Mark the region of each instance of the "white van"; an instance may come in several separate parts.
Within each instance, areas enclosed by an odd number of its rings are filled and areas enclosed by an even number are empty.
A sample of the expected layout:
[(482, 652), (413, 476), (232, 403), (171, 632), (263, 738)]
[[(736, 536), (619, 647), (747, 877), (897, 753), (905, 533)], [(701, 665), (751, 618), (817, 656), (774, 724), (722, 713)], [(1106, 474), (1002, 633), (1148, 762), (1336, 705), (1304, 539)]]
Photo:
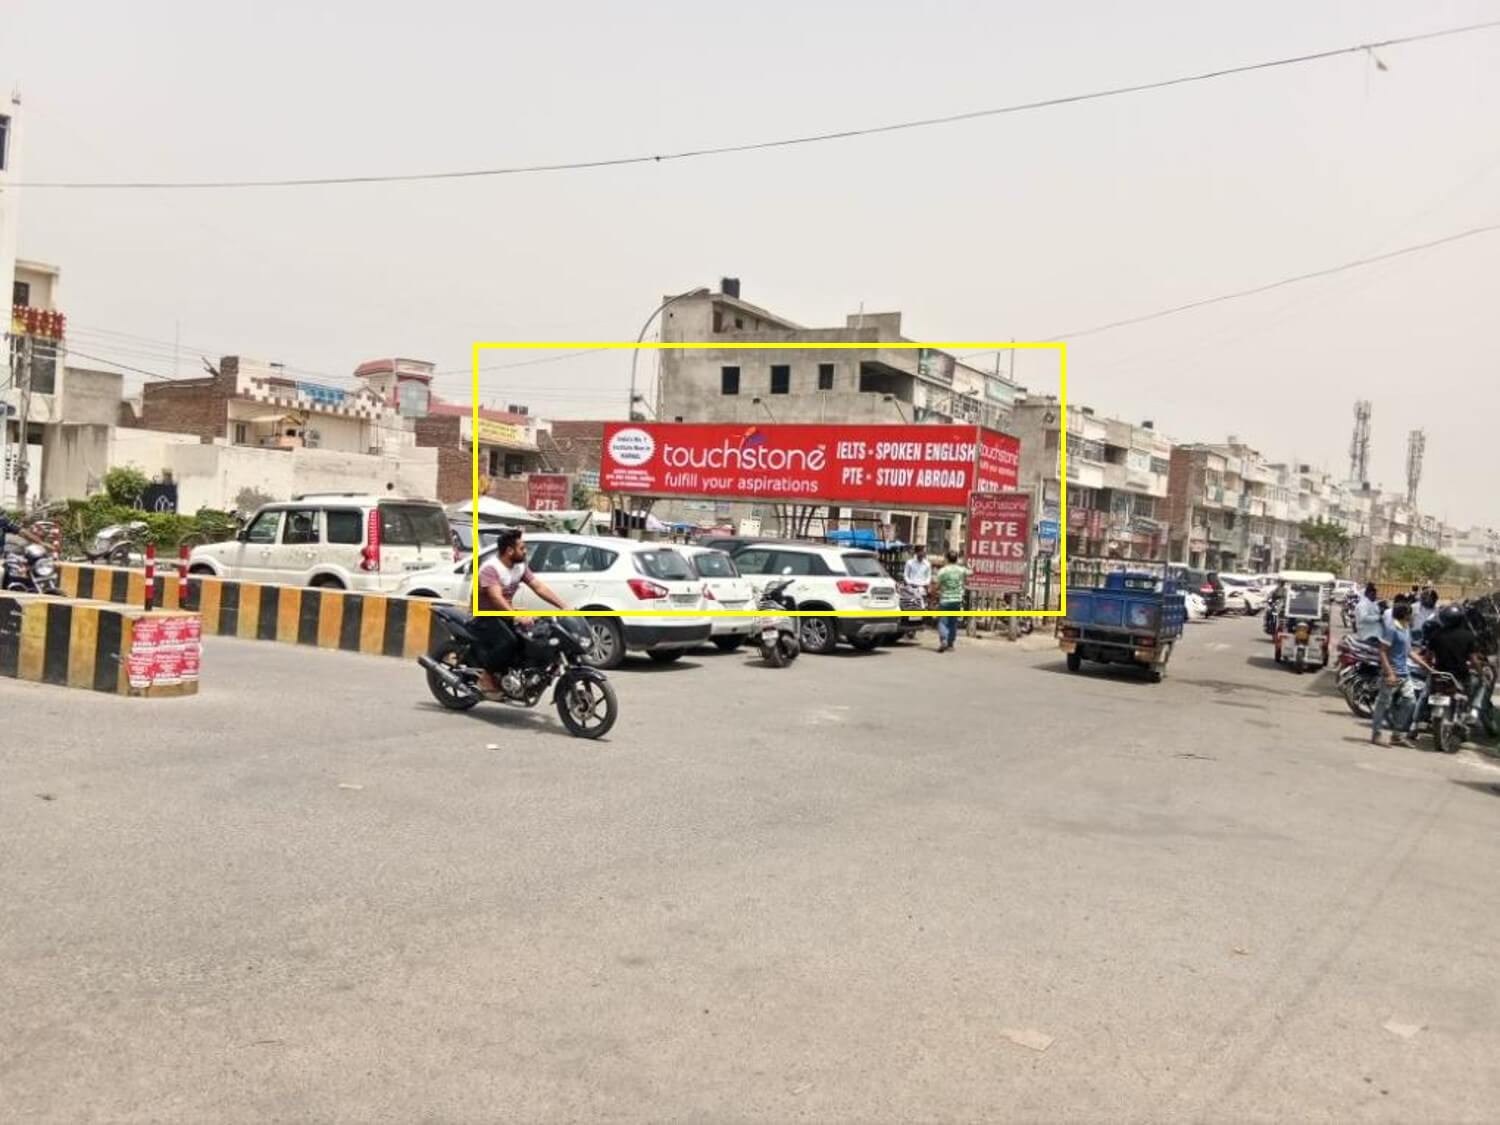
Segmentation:
[(189, 573), (247, 581), (373, 592), (392, 592), (407, 574), (452, 561), (452, 533), (445, 510), (436, 502), (350, 493), (311, 493), (261, 507), (232, 541), (201, 546), (191, 551)]

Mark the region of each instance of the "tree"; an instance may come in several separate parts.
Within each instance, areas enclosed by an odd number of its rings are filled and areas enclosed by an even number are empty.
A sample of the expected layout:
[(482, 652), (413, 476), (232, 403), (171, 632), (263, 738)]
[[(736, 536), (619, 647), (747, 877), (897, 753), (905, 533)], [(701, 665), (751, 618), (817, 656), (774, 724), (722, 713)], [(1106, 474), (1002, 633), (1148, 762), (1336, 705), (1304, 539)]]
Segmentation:
[(1302, 522), (1299, 531), (1299, 541), (1293, 553), (1300, 567), (1305, 569), (1343, 573), (1351, 555), (1353, 545), (1344, 529), (1337, 524), (1318, 519)]
[(1382, 553), (1381, 570), (1385, 578), (1406, 581), (1435, 583), (1440, 581), (1452, 571), (1456, 564), (1452, 559), (1433, 549), (1417, 546), (1391, 546)]
[(138, 507), (141, 499), (150, 482), (144, 472), (132, 466), (118, 466), (105, 472), (102, 482), (105, 494), (111, 504), (132, 508)]

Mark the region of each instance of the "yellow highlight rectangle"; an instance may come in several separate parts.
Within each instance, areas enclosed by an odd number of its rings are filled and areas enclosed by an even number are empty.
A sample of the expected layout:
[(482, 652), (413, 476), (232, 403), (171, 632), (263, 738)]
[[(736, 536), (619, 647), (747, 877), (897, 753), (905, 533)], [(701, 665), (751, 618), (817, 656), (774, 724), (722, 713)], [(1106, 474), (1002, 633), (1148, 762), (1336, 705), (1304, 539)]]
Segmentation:
[[(1060, 609), (1054, 610), (963, 610), (940, 613), (924, 612), (922, 616), (1063, 618), (1066, 614), (1067, 592), (1067, 378), (1066, 343), (1062, 341), (1014, 341), (734, 342), (731, 347), (748, 350), (827, 350), (916, 349), (994, 351), (1011, 350), (1049, 350), (1057, 352), (1059, 364), (1059, 547), (1058, 554)], [(652, 350), (723, 349), (724, 343), (641, 341), (478, 341), (472, 345), (472, 434), (480, 434), (480, 354), (487, 350)], [(547, 608), (545, 616), (658, 617), (817, 617), (903, 618), (914, 614), (899, 609), (887, 611), (687, 610), (559, 610)], [(472, 538), (476, 563), (480, 541), (479, 528), (480, 471), (479, 440), (472, 440)], [(471, 580), (472, 611), (479, 616), (508, 617), (537, 617), (538, 610), (480, 610), (478, 603), (478, 584)]]

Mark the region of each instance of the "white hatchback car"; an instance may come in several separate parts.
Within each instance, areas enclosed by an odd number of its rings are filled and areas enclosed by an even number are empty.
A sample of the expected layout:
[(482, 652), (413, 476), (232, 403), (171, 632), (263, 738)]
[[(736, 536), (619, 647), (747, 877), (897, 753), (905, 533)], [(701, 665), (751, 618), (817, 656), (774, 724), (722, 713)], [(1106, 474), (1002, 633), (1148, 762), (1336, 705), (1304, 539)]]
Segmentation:
[(1257, 614), (1264, 608), (1266, 596), (1259, 581), (1259, 576), (1238, 574), (1220, 573), (1219, 577), (1224, 589), (1226, 611), (1238, 611), (1245, 614)]
[[(798, 610), (865, 611), (899, 611), (896, 583), (887, 575), (874, 552), (803, 543), (758, 543), (742, 547), (732, 555), (737, 567), (757, 588), (757, 594), (771, 576), (792, 576), (796, 579), (786, 591), (794, 598)], [(905, 618), (896, 615), (885, 617), (801, 617), (800, 642), (804, 649), (824, 654), (833, 652), (842, 640), (865, 652), (875, 647), (883, 638), (899, 633)]]
[(730, 556), (722, 550), (694, 545), (686, 545), (673, 548), (686, 558), (704, 584), (705, 608), (710, 611), (711, 641), (724, 652), (733, 651), (756, 633), (759, 619), (752, 616), (730, 616), (718, 614), (720, 610), (739, 611), (754, 610), (758, 603), (756, 592), (749, 580), (741, 576)]
[(189, 573), (244, 581), (330, 588), (366, 592), (390, 592), (409, 574), (452, 560), (451, 530), (445, 510), (435, 502), (347, 493), (315, 493), (296, 496), (290, 501), (262, 506), (232, 541), (195, 547), (189, 556)]
[[(572, 608), (582, 610), (633, 611), (668, 611), (673, 614), (586, 618), (596, 639), (592, 663), (601, 668), (617, 668), (628, 651), (643, 651), (654, 661), (668, 664), (711, 637), (711, 622), (704, 612), (703, 584), (685, 558), (669, 546), (620, 538), (556, 534), (525, 535), (528, 566)], [(534, 610), (543, 615), (550, 608), (524, 585), (515, 598), (517, 609)], [(457, 602), (470, 605), (472, 580), (469, 562), (465, 562)], [(480, 566), (494, 555), (493, 546), (480, 553)]]

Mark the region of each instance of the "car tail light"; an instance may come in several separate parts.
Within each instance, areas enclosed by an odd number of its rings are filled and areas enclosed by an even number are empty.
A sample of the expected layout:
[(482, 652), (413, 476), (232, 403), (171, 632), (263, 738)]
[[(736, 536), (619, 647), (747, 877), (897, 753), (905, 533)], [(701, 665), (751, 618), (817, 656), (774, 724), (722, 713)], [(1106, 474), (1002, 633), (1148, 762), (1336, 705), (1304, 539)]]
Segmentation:
[(841, 594), (863, 594), (868, 592), (870, 588), (870, 582), (849, 579), (842, 579), (837, 582), (837, 588)]
[(702, 590), (702, 595), (704, 599), (712, 601), (717, 599), (709, 586), (705, 585)]
[(366, 544), (361, 550), (360, 569), (367, 572), (379, 572), (381, 565), (381, 519), (379, 509), (373, 508), (368, 512)]
[(1200, 587), (1200, 593), (1204, 595), (1212, 595), (1214, 587), (1210, 584), (1206, 583)]
[(641, 578), (632, 578), (627, 581), (629, 587), (636, 598), (644, 601), (666, 599), (669, 595), (669, 590), (665, 587), (651, 581)]
[(1135, 639), (1138, 647), (1154, 647), (1156, 642), (1154, 637), (1148, 636), (1142, 636)]

